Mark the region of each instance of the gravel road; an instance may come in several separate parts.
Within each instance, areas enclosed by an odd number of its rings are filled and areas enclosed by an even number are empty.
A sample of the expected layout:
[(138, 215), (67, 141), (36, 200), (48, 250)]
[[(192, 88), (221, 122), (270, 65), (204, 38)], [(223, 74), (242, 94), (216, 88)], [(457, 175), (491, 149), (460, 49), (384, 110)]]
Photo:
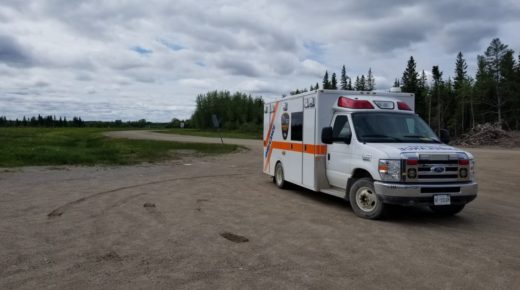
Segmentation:
[[(73, 289), (94, 288), (117, 289), (298, 289), (305, 288), (404, 289), (512, 289), (520, 286), (520, 150), (469, 149), (476, 155), (480, 196), (457, 217), (439, 218), (422, 209), (395, 208), (385, 221), (370, 221), (357, 218), (344, 200), (297, 188), (281, 191), (261, 171), (261, 141), (225, 139), (251, 148), (237, 153), (199, 158), (192, 157), (155, 164), (109, 167), (26, 167), (18, 169), (0, 169), (0, 289)], [(145, 131), (111, 132), (113, 137), (206, 142), (220, 142), (220, 139), (170, 135)]]

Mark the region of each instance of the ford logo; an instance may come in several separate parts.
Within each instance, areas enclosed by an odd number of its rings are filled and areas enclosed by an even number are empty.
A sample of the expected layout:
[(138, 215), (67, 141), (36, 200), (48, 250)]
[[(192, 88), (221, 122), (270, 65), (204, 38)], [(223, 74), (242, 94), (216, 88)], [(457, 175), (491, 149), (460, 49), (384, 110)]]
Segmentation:
[(445, 167), (437, 166), (433, 166), (435, 167), (431, 167), (431, 171), (435, 172), (436, 173), (443, 173), (445, 171)]

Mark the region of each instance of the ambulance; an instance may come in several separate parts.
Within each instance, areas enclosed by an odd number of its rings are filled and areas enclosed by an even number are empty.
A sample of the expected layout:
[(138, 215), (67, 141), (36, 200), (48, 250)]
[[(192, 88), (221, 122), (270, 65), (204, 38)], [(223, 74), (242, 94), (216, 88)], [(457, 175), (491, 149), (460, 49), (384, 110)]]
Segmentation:
[(373, 92), (330, 90), (316, 90), (286, 97), (265, 104), (263, 129), (263, 172), (272, 177), (277, 187), (284, 188), (291, 184), (346, 199), (357, 216), (369, 219), (376, 219), (383, 216), (388, 204), (429, 207), (433, 212), (443, 215), (455, 215), (477, 196), (478, 186), (475, 180), (475, 162), (472, 153), (447, 145), (450, 137), (446, 130), (441, 130), (440, 139), (414, 111), (414, 94), (393, 91), (385, 92)]

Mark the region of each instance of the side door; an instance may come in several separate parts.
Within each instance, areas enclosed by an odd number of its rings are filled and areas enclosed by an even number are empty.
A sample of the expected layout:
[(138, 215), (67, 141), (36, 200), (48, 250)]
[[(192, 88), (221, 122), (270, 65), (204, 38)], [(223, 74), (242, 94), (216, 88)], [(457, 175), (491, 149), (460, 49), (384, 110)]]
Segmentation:
[(286, 101), (287, 105), (282, 105), (283, 111), (281, 118), (289, 119), (289, 126), (287, 134), (282, 136), (285, 142), (284, 143), (282, 153), (282, 163), (283, 161), (285, 179), (290, 182), (300, 185), (302, 184), (303, 146), (303, 99), (301, 98), (298, 98)]
[(326, 171), (329, 184), (338, 188), (346, 189), (347, 180), (350, 176), (351, 169), (352, 147), (343, 140), (348, 135), (352, 136), (352, 132), (348, 115), (335, 115), (332, 126), (333, 130), (333, 139), (343, 139), (340, 141), (335, 141), (331, 144), (327, 145), (327, 152)]

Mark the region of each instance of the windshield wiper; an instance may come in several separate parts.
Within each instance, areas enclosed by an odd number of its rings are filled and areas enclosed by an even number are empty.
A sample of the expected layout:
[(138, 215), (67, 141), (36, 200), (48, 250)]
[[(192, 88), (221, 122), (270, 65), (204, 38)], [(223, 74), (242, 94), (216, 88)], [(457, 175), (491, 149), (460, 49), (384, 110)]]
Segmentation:
[(394, 137), (385, 135), (377, 134), (372, 134), (370, 135), (362, 135), (361, 138), (383, 138), (390, 139), (394, 141), (402, 141), (401, 139)]
[[(417, 135), (404, 135), (406, 136), (402, 136), (406, 138), (411, 138), (422, 139), (424, 141), (431, 141), (437, 143), (442, 143), (438, 140), (427, 136)], [(424, 139), (428, 139), (429, 140), (424, 140)]]

